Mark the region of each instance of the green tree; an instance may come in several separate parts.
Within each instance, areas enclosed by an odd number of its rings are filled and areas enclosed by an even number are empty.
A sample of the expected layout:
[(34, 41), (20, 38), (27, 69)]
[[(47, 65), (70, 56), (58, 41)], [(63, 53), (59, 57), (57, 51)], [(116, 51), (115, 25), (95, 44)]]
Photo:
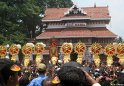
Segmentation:
[[(19, 31), (21, 35), (22, 34), (23, 34), (27, 36), (28, 37), (30, 37), (30, 32), (32, 32), (32, 36), (33, 38), (35, 34), (34, 31), (35, 33), (35, 28), (37, 24), (40, 20), (40, 19), (39, 15), (40, 11), (38, 7), (39, 6), (35, 6), (36, 4), (35, 5), (35, 0), (24, 0), (26, 1), (20, 0), (1, 0), (0, 3), (0, 32), (6, 40), (5, 41), (10, 41), (15, 42), (10, 39), (14, 39), (14, 36), (12, 35), (15, 35), (14, 32)], [(26, 38), (23, 38), (23, 42), (24, 42)], [(22, 39), (19, 40), (22, 41)], [(23, 37), (25, 37), (24, 35)], [(7, 43), (9, 42), (5, 42)]]
[[(27, 38), (35, 38), (37, 36), (35, 32), (38, 26), (41, 30), (39, 31), (42, 31), (42, 27), (43, 27), (41, 20), (42, 19), (39, 15), (44, 13), (46, 7), (71, 7), (73, 4), (71, 0), (0, 0), (0, 32), (2, 39), (1, 38), (1, 43), (5, 43), (3, 44), (10, 43), (15, 43), (13, 42), (21, 43), (21, 44), (25, 43)], [(18, 38), (19, 36), (20, 34), (22, 37), (23, 38)], [(16, 40), (18, 41), (15, 41)], [(3, 41), (5, 42), (2, 42)]]
[(115, 42), (118, 43), (123, 43), (124, 42), (123, 38), (119, 36), (119, 37), (116, 38)]
[(9, 43), (9, 44), (12, 43), (10, 39), (11, 38), (11, 34), (13, 34), (13, 32), (17, 31), (21, 31), (19, 32), (23, 33), (20, 26), (20, 23), (18, 22), (19, 18), (17, 14), (17, 6), (18, 2), (15, 1), (17, 0), (0, 0), (0, 32), (2, 35), (4, 39), (2, 43), (4, 44)]
[(0, 36), (0, 45), (4, 43), (3, 42), (5, 41), (5, 39), (1, 33)]
[(39, 5), (43, 11), (44, 11), (46, 7), (50, 8), (54, 8), (61, 7), (59, 8), (71, 7), (73, 4), (74, 3), (70, 0), (37, 0), (38, 7)]
[(27, 0), (21, 5), (17, 7), (19, 7), (18, 12), (18, 16), (19, 14), (20, 20), (23, 22), (21, 22), (26, 30), (27, 32), (27, 37), (32, 38), (36, 37), (35, 36), (35, 34), (36, 26), (41, 23), (41, 20), (39, 19), (41, 19), (39, 15), (41, 11), (40, 10), (39, 6), (36, 5), (36, 0)]

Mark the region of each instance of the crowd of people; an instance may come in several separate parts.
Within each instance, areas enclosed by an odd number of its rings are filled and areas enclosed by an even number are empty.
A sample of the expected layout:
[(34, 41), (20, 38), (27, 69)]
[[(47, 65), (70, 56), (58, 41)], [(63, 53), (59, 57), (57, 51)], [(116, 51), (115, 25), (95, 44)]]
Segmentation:
[(71, 58), (70, 62), (64, 63), (66, 64), (60, 63), (58, 63), (53, 65), (52, 63), (50, 64), (44, 64), (46, 63), (42, 60), (40, 64), (36, 65), (37, 64), (31, 64), (26, 68), (22, 65), (16, 62), (12, 61), (8, 59), (0, 59), (0, 86), (124, 86), (124, 66), (123, 64), (117, 65), (107, 65), (103, 63), (101, 63), (99, 67), (94, 64), (96, 63), (93, 62), (89, 64), (85, 62), (82, 63), (84, 64), (80, 64), (76, 62), (78, 55), (77, 57), (77, 53), (71, 53), (70, 58)]

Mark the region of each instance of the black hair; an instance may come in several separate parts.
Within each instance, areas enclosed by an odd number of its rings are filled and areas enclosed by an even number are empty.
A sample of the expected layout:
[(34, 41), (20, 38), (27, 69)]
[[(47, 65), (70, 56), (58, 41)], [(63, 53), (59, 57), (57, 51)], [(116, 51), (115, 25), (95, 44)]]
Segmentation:
[(39, 74), (45, 74), (46, 72), (46, 70), (41, 70), (39, 69), (37, 70)]
[(61, 86), (89, 86), (88, 81), (87, 83), (86, 77), (84, 73), (81, 69), (74, 67), (69, 66), (65, 66), (61, 68), (58, 72), (59, 73), (57, 73), (60, 80), (60, 82)]
[(19, 82), (19, 86), (27, 86), (29, 84), (29, 80), (28, 75), (24, 74), (20, 79)]
[(48, 78), (46, 79), (41, 82), (41, 86), (54, 86), (52, 83), (52, 78)]
[(72, 51), (72, 54), (71, 52), (70, 57), (71, 61), (76, 61), (78, 57), (78, 54), (76, 52)]
[(15, 74), (15, 72), (10, 69), (11, 67), (14, 63), (14, 62), (8, 59), (4, 59), (0, 61), (4, 62), (2, 63), (5, 64), (3, 68), (2, 68), (0, 72), (1, 72), (2, 77), (5, 84), (7, 84), (7, 82), (10, 76), (14, 76)]

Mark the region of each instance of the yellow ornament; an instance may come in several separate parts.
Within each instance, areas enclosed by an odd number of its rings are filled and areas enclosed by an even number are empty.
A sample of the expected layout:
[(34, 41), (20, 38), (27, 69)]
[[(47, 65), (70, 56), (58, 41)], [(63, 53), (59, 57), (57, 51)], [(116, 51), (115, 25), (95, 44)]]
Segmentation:
[(64, 54), (64, 63), (66, 63), (70, 61), (70, 57), (69, 56), (72, 51), (73, 47), (72, 43), (63, 43), (62, 47), (61, 48), (61, 49)]
[(76, 53), (77, 52), (79, 54), (83, 54), (84, 53), (86, 49), (86, 45), (83, 43), (79, 42), (75, 45), (74, 49)]
[(36, 44), (34, 48), (34, 51), (37, 55), (42, 53), (44, 49), (44, 46), (41, 44)]
[(82, 64), (82, 59), (83, 61), (82, 57), (78, 57), (77, 60), (78, 63)]
[(1, 45), (0, 48), (0, 57), (3, 58), (6, 56), (7, 52), (7, 48), (6, 47)]
[(93, 43), (91, 46), (91, 52), (93, 53), (94, 57), (94, 61), (97, 67), (98, 67), (100, 63), (100, 59), (98, 55), (98, 53), (99, 55), (102, 49), (102, 46), (98, 43)]
[(117, 49), (117, 53), (120, 60), (119, 60), (122, 64), (124, 61), (124, 44), (118, 44)]
[(124, 56), (124, 44), (118, 44), (117, 49), (117, 54), (120, 56)]
[(58, 57), (53, 57), (52, 56), (51, 61), (53, 65), (56, 65), (57, 61), (58, 61)]
[(19, 49), (16, 44), (12, 44), (9, 49), (9, 52), (11, 56), (12, 54), (11, 60), (16, 61), (16, 56), (18, 55), (19, 51)]
[(107, 44), (107, 46), (105, 48), (105, 53), (108, 55), (107, 60), (107, 64), (110, 65), (114, 62), (113, 61), (112, 57), (115, 53), (116, 49), (115, 51), (115, 48), (113, 44)]
[(102, 49), (102, 46), (98, 43), (95, 43), (91, 45), (91, 52), (95, 55), (101, 54), (100, 53)]
[(74, 50), (77, 54), (78, 52), (78, 57), (77, 62), (81, 64), (82, 64), (82, 59), (83, 61), (82, 56), (83, 58), (83, 53), (84, 53), (86, 49), (86, 45), (84, 43), (80, 42), (79, 42), (75, 45)]
[(36, 53), (36, 59), (35, 60), (37, 65), (40, 64), (42, 59), (43, 59), (42, 54), (42, 53), (44, 50), (44, 44), (42, 43), (37, 43), (34, 48), (34, 52)]
[(32, 47), (28, 45), (24, 45), (22, 48), (22, 52), (25, 56), (24, 61), (24, 66), (27, 67), (30, 61), (30, 55), (31, 55), (33, 51)]

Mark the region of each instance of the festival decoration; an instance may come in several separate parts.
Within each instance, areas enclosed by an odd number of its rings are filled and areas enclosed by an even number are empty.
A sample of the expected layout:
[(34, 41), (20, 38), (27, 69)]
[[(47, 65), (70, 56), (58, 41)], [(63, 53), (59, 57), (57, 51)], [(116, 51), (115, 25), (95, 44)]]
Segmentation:
[(55, 65), (57, 63), (58, 57), (58, 48), (57, 44), (58, 44), (57, 40), (55, 38), (51, 38), (53, 39), (50, 39), (50, 47), (49, 51), (52, 64)]
[(17, 44), (17, 46), (20, 50), (21, 49), (21, 45), (19, 44)]
[(66, 63), (70, 61), (70, 56), (69, 56), (72, 51), (73, 47), (72, 43), (63, 43), (62, 47), (61, 48), (61, 49), (64, 54), (64, 63)]
[(78, 63), (82, 64), (83, 59), (81, 58), (83, 57), (78, 57), (77, 60)]
[(58, 61), (58, 57), (53, 57), (52, 56), (51, 61), (53, 65), (56, 65), (57, 61)]
[(0, 48), (0, 56), (1, 58), (5, 58), (5, 57), (7, 53), (7, 48), (5, 46), (1, 45)]
[[(34, 46), (36, 46), (32, 43), (27, 43), (26, 46), (31, 46), (34, 51)], [(33, 60), (33, 56), (34, 52), (33, 50), (32, 53), (30, 55), (30, 60)]]
[(120, 56), (124, 56), (124, 44), (118, 44), (117, 49), (117, 54)]
[(84, 43), (80, 42), (76, 43), (76, 44), (74, 48), (74, 50), (77, 54), (78, 52), (78, 57), (77, 62), (81, 64), (82, 62), (83, 53), (84, 53), (86, 49), (86, 45)]
[(37, 43), (34, 48), (34, 51), (36, 55), (36, 59), (35, 60), (37, 65), (40, 64), (41, 60), (43, 59), (42, 54), (42, 53), (44, 50), (46, 45), (42, 43)]
[(22, 52), (25, 56), (24, 61), (24, 66), (27, 67), (30, 61), (30, 55), (31, 55), (33, 51), (32, 46), (26, 45), (25, 44), (22, 48)]
[(93, 43), (91, 46), (91, 52), (95, 55), (101, 54), (100, 53), (102, 49), (102, 46), (98, 43)]
[[(21, 46), (20, 44), (17, 44), (18, 50), (19, 48), (19, 52), (20, 54)], [(17, 61), (21, 61), (20, 60), (18, 56), (17, 54)]]
[(7, 49), (6, 55), (5, 58), (10, 59), (9, 54), (8, 47), (9, 49), (9, 44), (5, 45)]
[(114, 55), (116, 50), (115, 49), (113, 45), (114, 44), (107, 44), (107, 46), (105, 48), (105, 53), (109, 56), (113, 56)]
[(118, 50), (116, 50), (118, 55), (121, 62), (124, 62), (124, 44), (118, 44), (117, 49)]
[(102, 46), (98, 43), (93, 43), (91, 46), (91, 52), (93, 53), (94, 57), (94, 59), (96, 66), (99, 66), (100, 62), (100, 57), (99, 59), (98, 53), (99, 55), (102, 49)]
[(107, 44), (107, 46), (105, 48), (105, 53), (108, 55), (107, 60), (107, 64), (111, 65), (113, 61), (112, 62), (112, 57), (115, 53), (115, 51), (116, 51), (114, 46), (112, 45), (114, 44)]
[(17, 55), (18, 57), (19, 50), (18, 46), (16, 44), (12, 44), (9, 49), (9, 52), (11, 56), (12, 54), (11, 60), (16, 61)]

